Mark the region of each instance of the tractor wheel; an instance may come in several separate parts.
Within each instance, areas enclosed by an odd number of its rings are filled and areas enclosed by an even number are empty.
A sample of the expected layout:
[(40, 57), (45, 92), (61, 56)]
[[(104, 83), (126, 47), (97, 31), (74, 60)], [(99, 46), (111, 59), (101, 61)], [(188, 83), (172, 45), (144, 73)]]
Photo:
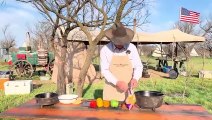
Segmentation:
[(12, 69), (16, 69), (15, 70), (18, 76), (30, 78), (32, 75), (34, 71), (32, 66), (28, 61), (24, 60), (19, 60), (17, 61), (13, 64)]

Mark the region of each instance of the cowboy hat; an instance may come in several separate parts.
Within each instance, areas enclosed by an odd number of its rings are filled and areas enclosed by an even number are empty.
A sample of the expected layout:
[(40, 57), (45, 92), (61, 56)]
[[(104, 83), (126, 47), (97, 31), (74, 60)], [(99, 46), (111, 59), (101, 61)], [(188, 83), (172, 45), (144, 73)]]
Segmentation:
[(105, 33), (106, 37), (110, 40), (116, 45), (122, 45), (129, 44), (132, 40), (134, 36), (134, 34), (133, 30), (130, 29), (125, 27), (124, 26), (120, 21), (119, 23), (115, 23), (112, 27), (106, 30)]

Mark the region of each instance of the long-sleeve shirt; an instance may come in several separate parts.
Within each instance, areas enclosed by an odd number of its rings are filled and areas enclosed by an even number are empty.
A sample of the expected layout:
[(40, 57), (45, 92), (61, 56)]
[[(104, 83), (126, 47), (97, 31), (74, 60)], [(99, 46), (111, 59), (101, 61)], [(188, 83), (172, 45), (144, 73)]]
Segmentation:
[(103, 76), (104, 76), (107, 81), (115, 85), (116, 85), (117, 81), (118, 81), (116, 77), (111, 73), (109, 69), (113, 55), (126, 55), (127, 50), (128, 51), (130, 52), (128, 56), (132, 64), (133, 70), (133, 79), (139, 80), (141, 78), (143, 69), (143, 64), (142, 66), (141, 60), (138, 53), (137, 49), (135, 45), (131, 43), (127, 45), (125, 45), (123, 49), (120, 50), (116, 48), (112, 42), (111, 42), (101, 48), (100, 54), (100, 58), (101, 72)]

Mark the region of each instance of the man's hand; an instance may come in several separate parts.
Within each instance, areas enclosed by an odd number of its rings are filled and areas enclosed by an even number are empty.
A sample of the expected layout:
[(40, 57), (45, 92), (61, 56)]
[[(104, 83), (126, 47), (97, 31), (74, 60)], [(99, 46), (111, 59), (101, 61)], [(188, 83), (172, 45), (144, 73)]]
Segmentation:
[(131, 88), (134, 88), (138, 86), (138, 81), (135, 79), (131, 79), (130, 84)]
[(128, 90), (128, 86), (126, 82), (122, 81), (118, 81), (116, 85), (118, 89), (119, 88), (121, 91), (126, 92)]

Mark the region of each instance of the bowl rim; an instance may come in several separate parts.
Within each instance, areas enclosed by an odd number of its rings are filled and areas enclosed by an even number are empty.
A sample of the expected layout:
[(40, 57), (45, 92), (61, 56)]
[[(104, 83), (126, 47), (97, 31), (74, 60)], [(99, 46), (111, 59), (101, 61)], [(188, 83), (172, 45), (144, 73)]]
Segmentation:
[[(59, 95), (58, 98), (60, 100), (71, 100), (79, 98), (78, 97), (78, 95), (74, 94), (62, 94), (64, 95)], [(60, 97), (66, 96), (70, 96), (73, 95), (75, 97), (71, 98), (62, 98)]]
[[(41, 93), (34, 96), (35, 99), (38, 100), (43, 100), (56, 99), (54, 98), (58, 99), (58, 94), (53, 92), (43, 92), (45, 93)], [(47, 98), (39, 97), (41, 95), (45, 95), (46, 94), (53, 94), (55, 96)]]
[(154, 91), (149, 90), (151, 91), (145, 90), (141, 90), (139, 91), (135, 91), (134, 93), (136, 97), (138, 93), (139, 95), (140, 91), (142, 93), (147, 93), (145, 92), (150, 93), (155, 93), (157, 95), (152, 96), (148, 96), (142, 95), (142, 97), (157, 97), (164, 96), (164, 94), (162, 92), (158, 91), (156, 91), (152, 90)]

